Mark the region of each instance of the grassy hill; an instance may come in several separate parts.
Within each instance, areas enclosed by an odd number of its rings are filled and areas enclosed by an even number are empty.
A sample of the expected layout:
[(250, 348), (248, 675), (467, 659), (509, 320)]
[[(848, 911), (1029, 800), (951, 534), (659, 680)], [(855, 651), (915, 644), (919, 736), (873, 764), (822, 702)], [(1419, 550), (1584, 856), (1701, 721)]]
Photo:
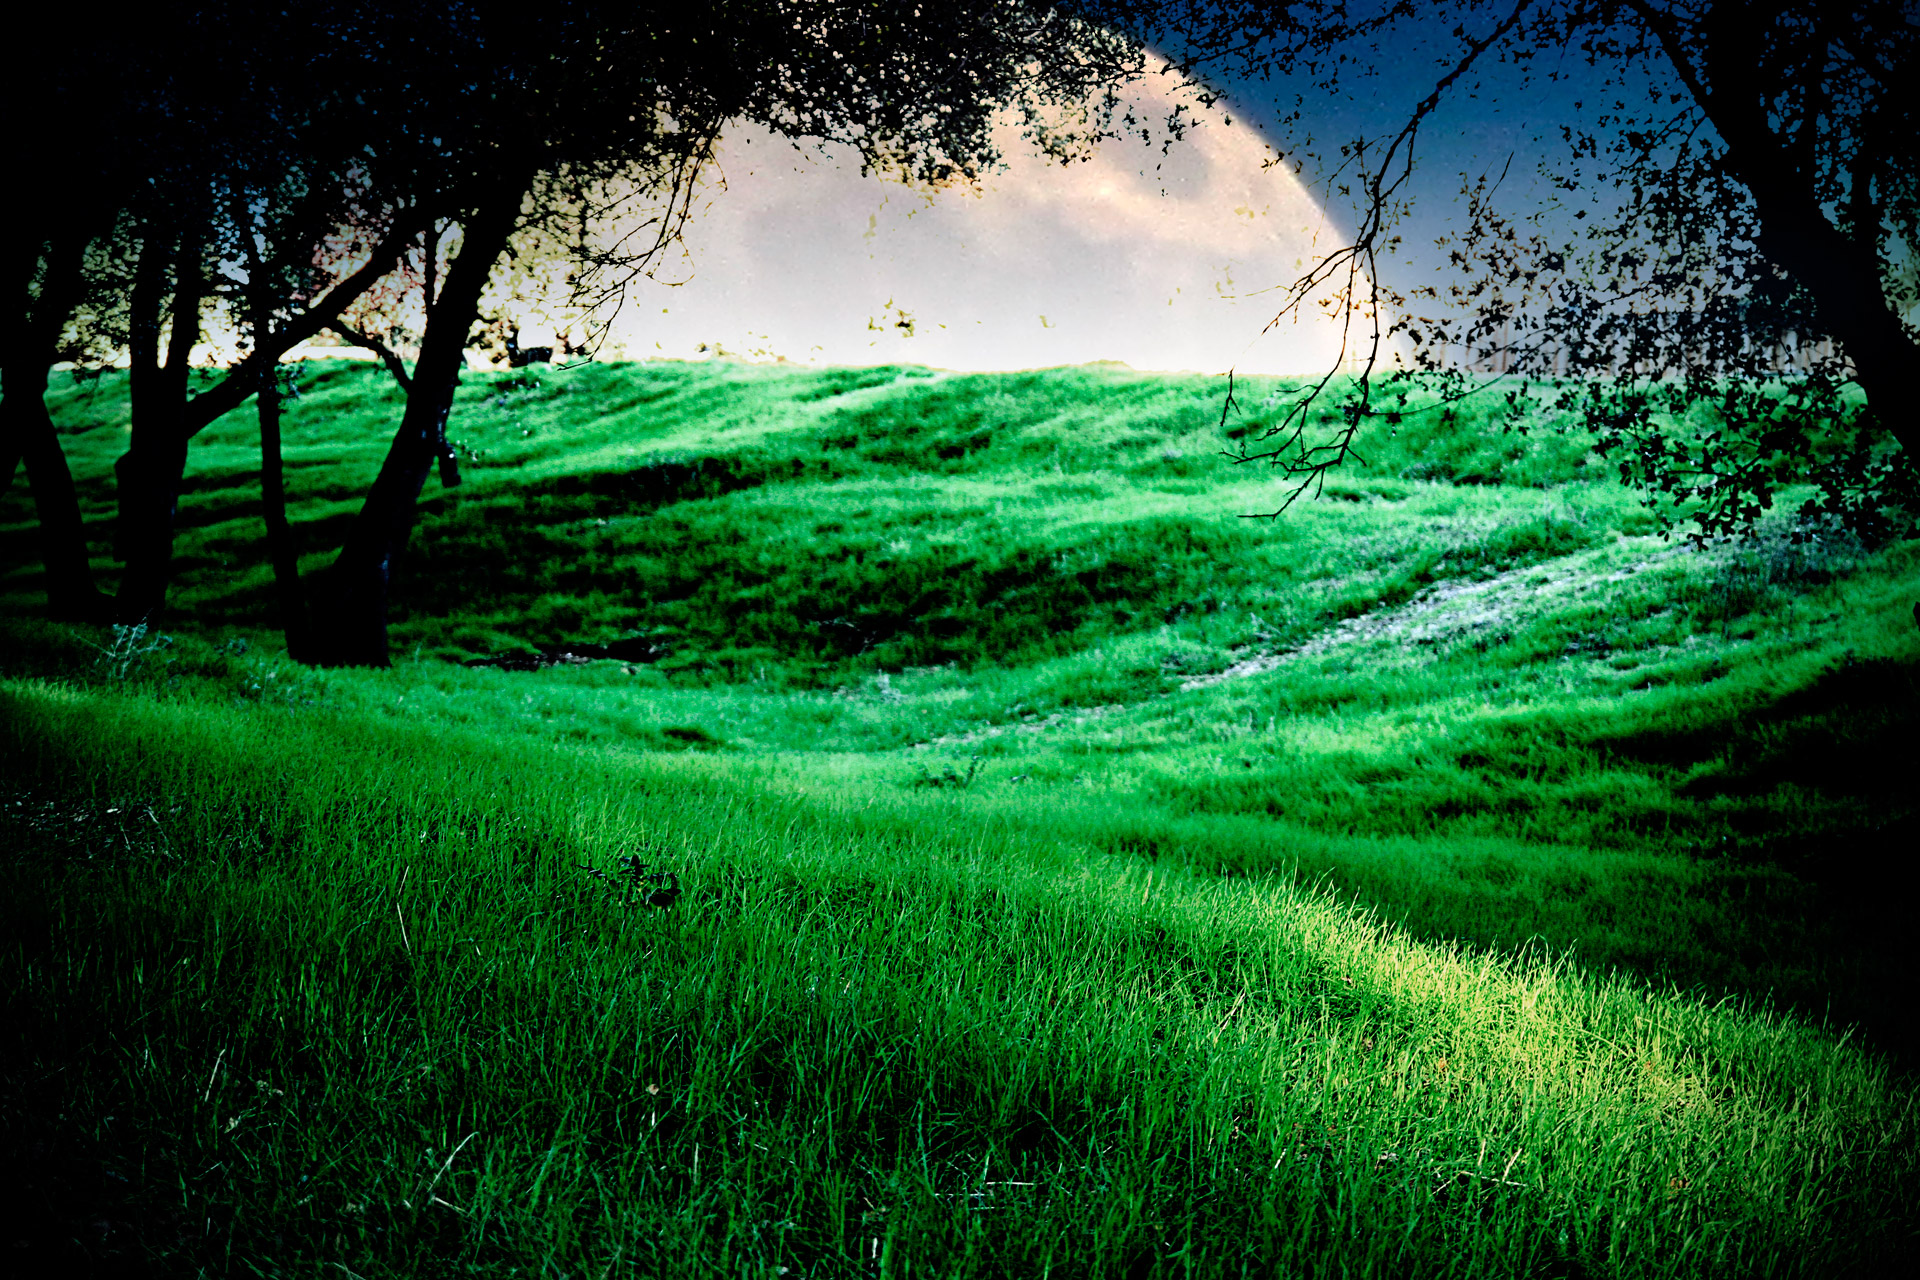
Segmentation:
[[(1218, 382), (1097, 367), (1008, 375), (650, 363), (469, 377), (453, 420), (468, 483), (429, 495), (398, 589), (392, 672), (313, 672), (285, 662), (272, 631), (252, 423), (235, 414), (195, 441), (167, 644), (26, 621), (37, 587), (23, 484), (0, 505), (4, 642), (8, 1023), (3, 1059), (19, 1205), (45, 1205), (31, 1247), (176, 1270), (668, 1274), (1875, 1274), (1912, 1248), (1912, 938), (1885, 876), (1912, 841), (1920, 550), (1764, 529), (1752, 544), (1697, 549), (1656, 538), (1651, 517), (1554, 423), (1511, 436), (1423, 412), (1361, 444), (1365, 461), (1274, 521), (1272, 483), (1218, 456), (1269, 407), (1221, 426)], [(323, 565), (379, 461), (398, 403), (374, 370), (343, 362), (306, 365), (289, 425), (290, 490), (309, 570)], [(52, 396), (104, 570), (126, 388), (111, 376)]]

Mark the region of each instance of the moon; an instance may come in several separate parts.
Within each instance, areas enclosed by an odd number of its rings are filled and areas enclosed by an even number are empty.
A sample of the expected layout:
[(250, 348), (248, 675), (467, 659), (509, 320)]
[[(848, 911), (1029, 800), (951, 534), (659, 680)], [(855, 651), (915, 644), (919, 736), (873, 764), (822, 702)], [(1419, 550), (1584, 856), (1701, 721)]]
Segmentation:
[(762, 129), (740, 125), (724, 137), (698, 193), (678, 250), (634, 287), (608, 336), (631, 358), (724, 356), (833, 365), (912, 363), (953, 370), (1015, 370), (1109, 361), (1155, 371), (1319, 373), (1362, 355), (1370, 314), (1323, 295), (1278, 320), (1288, 284), (1343, 240), (1311, 193), (1256, 130), (1196, 101), (1189, 87), (1156, 68), (1126, 93), (1137, 119), (1161, 120), (1182, 101), (1191, 123), (1180, 140), (1135, 135), (1103, 141), (1083, 160), (1062, 165), (1022, 141), (1011, 118), (1001, 123), (1005, 167), (971, 187), (923, 188), (863, 173), (852, 149), (802, 147)]

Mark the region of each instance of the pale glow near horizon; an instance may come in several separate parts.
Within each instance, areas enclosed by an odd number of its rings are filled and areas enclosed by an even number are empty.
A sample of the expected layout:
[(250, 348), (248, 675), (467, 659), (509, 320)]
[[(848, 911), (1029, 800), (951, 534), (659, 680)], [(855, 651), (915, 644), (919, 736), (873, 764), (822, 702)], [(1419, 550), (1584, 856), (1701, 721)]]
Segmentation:
[[(1325, 371), (1341, 359), (1340, 323), (1315, 306), (1262, 334), (1293, 279), (1342, 240), (1312, 196), (1253, 129), (1212, 110), (1198, 110), (1195, 124), (1167, 150), (1136, 138), (1105, 142), (1089, 160), (1062, 167), (1009, 135), (1006, 169), (971, 189), (922, 190), (864, 175), (848, 151), (822, 157), (758, 129), (741, 127), (727, 136), (684, 235), (685, 251), (636, 286), (609, 336), (625, 356), (691, 358), (715, 354), (833, 365), (905, 362), (957, 370), (1009, 370), (1116, 360), (1140, 369), (1296, 373)], [(1152, 74), (1130, 94), (1142, 119), (1163, 119), (1178, 90), (1168, 77)], [(1364, 342), (1369, 323), (1356, 314), (1351, 341)]]

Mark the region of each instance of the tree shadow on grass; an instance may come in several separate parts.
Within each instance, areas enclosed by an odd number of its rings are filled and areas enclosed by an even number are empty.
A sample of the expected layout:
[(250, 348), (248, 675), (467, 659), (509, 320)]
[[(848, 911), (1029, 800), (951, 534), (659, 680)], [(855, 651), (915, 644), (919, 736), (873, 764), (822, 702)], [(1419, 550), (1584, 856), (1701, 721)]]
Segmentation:
[[(1897, 887), (1909, 881), (1920, 838), (1920, 663), (1880, 659), (1840, 662), (1811, 683), (1735, 719), (1688, 724), (1599, 739), (1594, 745), (1629, 759), (1689, 771), (1678, 794), (1708, 804), (1730, 830), (1720, 847), (1707, 851), (1738, 880), (1741, 868), (1774, 869), (1805, 885), (1806, 933), (1832, 947), (1855, 981), (1837, 989), (1815, 982), (1806, 990), (1775, 993), (1806, 1012), (1860, 1025), (1910, 1069), (1920, 1066), (1920, 1026), (1910, 1017), (1916, 994), (1916, 936), (1910, 925), (1911, 897)], [(1785, 973), (1796, 967), (1792, 956), (1768, 956), (1764, 968)]]

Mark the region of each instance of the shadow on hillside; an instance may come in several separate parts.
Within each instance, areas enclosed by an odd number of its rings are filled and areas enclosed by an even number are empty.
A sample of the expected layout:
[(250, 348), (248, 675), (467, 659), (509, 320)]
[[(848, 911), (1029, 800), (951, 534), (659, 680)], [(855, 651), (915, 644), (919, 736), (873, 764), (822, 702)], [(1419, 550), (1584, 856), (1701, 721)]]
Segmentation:
[[(1695, 724), (1600, 740), (1596, 745), (1629, 758), (1691, 771), (1679, 793), (1723, 808), (1737, 838), (1725, 852), (1741, 860), (1770, 862), (1817, 881), (1845, 884), (1862, 878), (1884, 889), (1883, 875), (1897, 858), (1920, 845), (1904, 838), (1920, 808), (1915, 782), (1920, 772), (1920, 663), (1878, 660), (1844, 662), (1828, 669), (1817, 680), (1731, 722)], [(1787, 814), (1819, 814), (1825, 819), (1809, 826), (1795, 826)]]
[[(1692, 772), (1678, 790), (1722, 813), (1732, 833), (1714, 855), (1733, 866), (1775, 867), (1808, 886), (1807, 923), (1847, 956), (1859, 979), (1846, 990), (1804, 990), (1790, 999), (1805, 1012), (1856, 1023), (1910, 1067), (1920, 1066), (1920, 1027), (1909, 1015), (1920, 990), (1915, 978), (1920, 942), (1911, 926), (1911, 897), (1896, 887), (1908, 882), (1920, 839), (1920, 663), (1881, 659), (1837, 664), (1811, 684), (1755, 709), (1736, 722), (1682, 725), (1603, 740), (1598, 745), (1621, 756)], [(1769, 957), (1770, 968), (1793, 968), (1792, 957)]]
[(1720, 722), (1646, 730), (1598, 741), (1597, 746), (1637, 761), (1680, 767), (1704, 761), (1715, 762), (1686, 784), (1686, 793), (1700, 797), (1754, 797), (1787, 783), (1834, 795), (1911, 802), (1915, 766), (1920, 754), (1920, 664), (1878, 659), (1837, 664), (1812, 683), (1752, 712), (1734, 725)]

